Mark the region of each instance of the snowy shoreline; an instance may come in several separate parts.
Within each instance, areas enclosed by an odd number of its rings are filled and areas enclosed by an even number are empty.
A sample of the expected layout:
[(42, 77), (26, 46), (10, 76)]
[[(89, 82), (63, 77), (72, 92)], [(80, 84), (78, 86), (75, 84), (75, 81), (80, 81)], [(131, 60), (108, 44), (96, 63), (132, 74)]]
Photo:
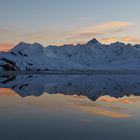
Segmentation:
[(3, 75), (17, 75), (21, 74), (26, 75), (38, 74), (43, 75), (41, 74), (48, 75), (140, 75), (140, 70), (80, 70), (82, 71), (76, 70), (69, 71), (71, 70), (67, 71), (0, 71), (0, 74)]

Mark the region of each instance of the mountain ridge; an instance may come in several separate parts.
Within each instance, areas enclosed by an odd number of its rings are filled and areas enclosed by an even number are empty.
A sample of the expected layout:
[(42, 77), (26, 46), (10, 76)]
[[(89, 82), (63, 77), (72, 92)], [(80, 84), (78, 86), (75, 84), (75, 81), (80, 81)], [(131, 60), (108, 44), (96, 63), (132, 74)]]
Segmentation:
[(140, 69), (140, 45), (136, 44), (137, 45), (126, 44), (122, 42), (117, 42), (106, 45), (101, 43), (96, 39), (94, 38), (84, 44), (79, 44), (75, 45), (71, 44), (67, 44), (60, 46), (50, 46), (44, 47), (40, 44), (38, 43), (28, 44), (30, 43), (21, 42), (12, 49), (6, 52), (0, 52), (0, 71), (7, 70), (5, 71), (22, 70), (40, 70), (44, 71), (53, 70), (95, 70), (99, 69), (112, 70), (116, 69), (121, 70), (136, 70)]

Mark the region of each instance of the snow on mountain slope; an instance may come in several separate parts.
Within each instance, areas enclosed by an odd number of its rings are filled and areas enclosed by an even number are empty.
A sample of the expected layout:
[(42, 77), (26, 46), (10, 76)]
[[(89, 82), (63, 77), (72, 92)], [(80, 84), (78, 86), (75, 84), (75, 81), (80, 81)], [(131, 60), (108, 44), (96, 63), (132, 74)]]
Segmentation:
[(23, 42), (19, 43), (16, 47), (7, 52), (0, 52), (0, 70), (47, 70), (45, 71), (52, 70), (84, 70), (105, 69), (111, 70), (114, 69), (120, 69), (127, 70), (125, 69), (134, 70), (138, 70), (140, 67), (140, 46), (138, 45), (125, 44), (120, 42), (113, 43), (109, 45), (106, 45), (102, 44), (95, 39), (91, 40), (85, 44), (56, 46), (52, 46), (44, 47), (41, 45), (37, 43), (32, 44), (28, 44)]

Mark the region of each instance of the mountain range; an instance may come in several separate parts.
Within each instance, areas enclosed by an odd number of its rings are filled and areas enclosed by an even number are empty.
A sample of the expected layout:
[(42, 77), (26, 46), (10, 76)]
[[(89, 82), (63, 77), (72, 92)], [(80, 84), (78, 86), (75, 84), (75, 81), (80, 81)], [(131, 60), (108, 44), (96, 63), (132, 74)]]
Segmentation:
[(94, 38), (93, 39), (84, 44), (78, 44), (76, 45), (70, 44), (59, 46), (50, 46), (44, 47), (38, 43), (30, 44), (22, 42), (17, 45), (12, 49), (6, 52), (0, 52), (0, 71), (17, 71), (15, 70), (30, 71), (32, 70), (37, 71), (44, 71), (71, 70), (139, 70), (140, 68), (140, 45), (125, 44), (121, 42), (117, 42), (106, 45), (101, 43)]

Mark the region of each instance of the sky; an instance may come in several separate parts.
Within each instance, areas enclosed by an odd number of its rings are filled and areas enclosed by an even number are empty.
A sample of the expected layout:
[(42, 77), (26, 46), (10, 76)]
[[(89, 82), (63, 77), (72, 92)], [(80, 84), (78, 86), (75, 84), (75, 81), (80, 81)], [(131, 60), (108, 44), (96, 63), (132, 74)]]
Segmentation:
[(93, 38), (97, 38), (101, 42), (107, 44), (112, 42), (121, 41), (127, 43), (140, 44), (140, 20), (139, 16), (140, 10), (140, 0), (10, 0), (0, 0), (0, 50), (6, 50), (11, 48), (20, 42), (24, 42), (31, 43), (37, 42), (45, 46), (51, 45), (74, 44), (80, 43), (84, 43)]

